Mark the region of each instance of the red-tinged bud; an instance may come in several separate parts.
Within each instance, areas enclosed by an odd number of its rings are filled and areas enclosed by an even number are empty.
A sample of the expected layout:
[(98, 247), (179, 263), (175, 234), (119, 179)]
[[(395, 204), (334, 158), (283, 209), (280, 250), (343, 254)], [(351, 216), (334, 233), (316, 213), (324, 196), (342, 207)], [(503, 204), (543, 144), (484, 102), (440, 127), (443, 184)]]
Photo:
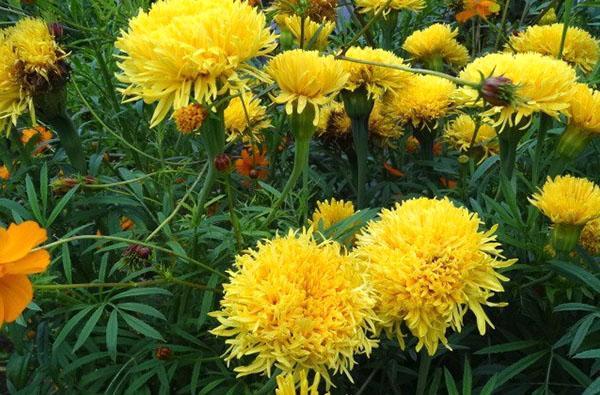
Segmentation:
[(161, 347), (157, 347), (155, 351), (155, 355), (156, 359), (161, 360), (167, 360), (172, 356), (172, 352), (171, 348), (163, 346)]
[(57, 22), (53, 22), (48, 25), (48, 29), (55, 39), (60, 39), (64, 34), (64, 26), (61, 24)]
[(228, 154), (223, 153), (218, 155), (217, 155), (215, 159), (214, 160), (214, 164), (218, 171), (224, 172), (225, 171), (229, 170), (231, 166), (231, 160)]
[(258, 171), (255, 169), (251, 169), (249, 172), (249, 177), (252, 179), (257, 179), (259, 175)]
[(480, 90), (481, 97), (487, 102), (494, 106), (507, 106), (513, 103), (515, 98), (515, 91), (516, 87), (513, 83), (511, 79), (500, 76), (498, 77), (491, 77), (487, 78), (482, 82)]

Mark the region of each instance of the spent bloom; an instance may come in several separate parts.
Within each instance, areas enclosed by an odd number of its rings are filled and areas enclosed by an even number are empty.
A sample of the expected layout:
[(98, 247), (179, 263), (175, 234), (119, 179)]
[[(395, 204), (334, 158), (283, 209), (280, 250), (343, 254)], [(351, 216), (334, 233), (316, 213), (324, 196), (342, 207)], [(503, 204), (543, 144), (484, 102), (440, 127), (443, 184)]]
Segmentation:
[(224, 112), (224, 119), (226, 131), (228, 132), (228, 141), (238, 140), (239, 139), (247, 144), (253, 140), (258, 142), (262, 140), (262, 132), (271, 126), (271, 124), (266, 111), (266, 107), (262, 105), (259, 99), (254, 96), (251, 92), (245, 92), (241, 95), (235, 96), (229, 103)]
[(449, 25), (437, 23), (422, 30), (416, 31), (409, 36), (405, 41), (402, 48), (410, 54), (414, 60), (422, 61), (426, 63), (430, 62), (438, 58), (449, 64), (456, 66), (464, 66), (469, 60), (468, 50), (461, 44), (457, 41), (458, 29), (452, 29)]
[(360, 268), (360, 262), (344, 253), (341, 246), (333, 241), (317, 242), (309, 231), (295, 232), (291, 231), (286, 235), (259, 243), (257, 248), (236, 257), (234, 269), (228, 272), (229, 280), (224, 286), (224, 295), (220, 303), (221, 309), (210, 314), (221, 324), (210, 332), (228, 338), (227, 362), (247, 356), (253, 357), (252, 362), (234, 369), (240, 376), (256, 373), (265, 373), (269, 376), (275, 366), (285, 374), (306, 370), (318, 373), (330, 384), (329, 372), (349, 374), (355, 363), (354, 354), (369, 353), (377, 343), (366, 335), (374, 328), (374, 298), (365, 273)]
[[(349, 76), (345, 89), (352, 91), (362, 87), (365, 88), (369, 96), (375, 99), (381, 99), (386, 92), (396, 92), (405, 86), (411, 78), (411, 74), (406, 72), (391, 68), (348, 61), (342, 61), (342, 65)], [(389, 51), (367, 47), (363, 48), (357, 47), (350, 47), (346, 53), (348, 58), (392, 65), (403, 65), (403, 60)]]
[[(568, 114), (569, 100), (577, 79), (575, 70), (561, 60), (535, 53), (512, 54), (506, 53), (494, 53), (476, 59), (465, 67), (458, 77), (462, 79), (474, 83), (481, 83), (482, 75), (486, 78), (504, 78), (509, 80), (514, 91), (514, 96), (509, 104), (492, 103), (492, 109), (485, 114), (499, 119), (494, 123), (501, 125), (518, 125), (524, 119), (537, 112), (542, 112), (556, 118), (561, 114)], [(462, 102), (472, 104), (478, 103), (480, 93), (473, 87), (464, 87), (459, 89), (455, 99)]]
[(356, 5), (361, 13), (373, 12), (378, 12), (383, 11), (384, 15), (392, 11), (399, 11), (403, 10), (414, 11), (419, 11), (425, 8), (426, 4), (425, 0), (356, 0)]
[(549, 177), (539, 192), (535, 194), (528, 200), (555, 224), (562, 224), (582, 226), (594, 219), (600, 217), (600, 188), (594, 183), (588, 179), (575, 177), (568, 175), (564, 176), (558, 176), (553, 179)]
[(202, 125), (208, 114), (206, 110), (198, 103), (193, 103), (186, 106), (179, 108), (173, 112), (172, 118), (174, 119), (178, 131), (184, 134), (189, 134), (198, 130)]
[[(534, 52), (553, 57), (557, 56), (559, 52), (564, 28), (564, 24), (560, 23), (542, 26), (538, 25), (530, 26), (524, 31), (512, 36), (506, 47), (506, 51), (513, 49), (518, 52)], [(600, 57), (600, 43), (586, 31), (577, 27), (570, 26), (567, 30), (567, 33), (562, 54), (562, 59), (572, 65), (578, 67), (585, 72), (589, 72), (594, 68)]]
[(582, 231), (580, 236), (579, 243), (590, 255), (595, 256), (600, 255), (600, 218), (598, 218), (588, 222), (584, 227)]
[(500, 11), (500, 5), (496, 1), (492, 0), (463, 0), (463, 11), (459, 12), (456, 16), (456, 20), (461, 23), (464, 23), (470, 19), (476, 17), (483, 18), (481, 19), (486, 20), (489, 15), (496, 14)]
[(496, 226), (487, 231), (480, 231), (481, 221), (477, 214), (455, 206), (446, 198), (441, 200), (425, 198), (418, 198), (399, 203), (391, 210), (385, 209), (381, 212), (379, 220), (371, 222), (357, 238), (356, 255), (363, 260), (378, 297), (378, 303), (375, 309), (379, 319), (377, 325), (391, 337), (396, 336), (401, 346), (404, 346), (402, 327), (406, 326), (418, 340), (417, 351), (425, 346), (430, 356), (435, 353), (440, 342), (447, 346), (446, 331), (450, 328), (456, 331), (461, 331), (465, 314), (469, 310), (474, 314), (480, 334), (484, 335), (487, 325), (493, 326), (482, 307), (502, 305), (490, 301), (494, 294), (503, 291), (502, 281), (509, 280), (495, 270), (513, 265), (514, 260), (504, 260), (495, 237)]
[(47, 240), (46, 230), (41, 228), (36, 222), (27, 221), (20, 224), (11, 224), (7, 229), (0, 227), (0, 299), (2, 308), (0, 315), (0, 327), (3, 323), (14, 322), (32, 300), (33, 296), (33, 288), (28, 275), (45, 271), (50, 262), (50, 254), (44, 249), (32, 251), (35, 247)]
[(121, 52), (118, 65), (121, 71), (117, 78), (127, 86), (121, 91), (128, 101), (144, 100), (147, 104), (158, 102), (151, 121), (153, 126), (162, 121), (171, 109), (175, 110), (187, 106), (192, 99), (201, 104), (210, 104), (220, 95), (228, 93), (231, 88), (239, 88), (244, 84), (242, 78), (244, 74), (258, 75), (248, 63), (252, 58), (268, 54), (276, 47), (275, 36), (267, 27), (265, 15), (257, 9), (246, 3), (233, 0), (167, 0), (153, 4), (149, 11), (142, 11), (129, 21), (129, 28), (121, 34), (115, 45)]
[(333, 56), (320, 56), (317, 51), (306, 51), (298, 49), (284, 52), (271, 59), (267, 66), (266, 71), (276, 82), (280, 89), (280, 93), (272, 99), (276, 103), (285, 105), (286, 114), (290, 115), (295, 112), (301, 114), (308, 105), (315, 111), (314, 124), (318, 124), (320, 108), (332, 101), (346, 83), (348, 79), (348, 74), (344, 69), (340, 61), (335, 60)]
[(466, 152), (472, 147), (483, 151), (482, 159), (490, 155), (499, 153), (499, 144), (496, 138), (496, 131), (494, 127), (489, 124), (487, 120), (481, 120), (479, 126), (471, 116), (464, 114), (459, 116), (454, 120), (449, 122), (445, 128), (444, 137), (454, 148), (460, 151)]
[(318, 228), (321, 226), (325, 229), (327, 229), (351, 216), (356, 212), (352, 202), (332, 198), (331, 200), (319, 201), (317, 203), (317, 207), (313, 213), (312, 218), (309, 222), (312, 225)]

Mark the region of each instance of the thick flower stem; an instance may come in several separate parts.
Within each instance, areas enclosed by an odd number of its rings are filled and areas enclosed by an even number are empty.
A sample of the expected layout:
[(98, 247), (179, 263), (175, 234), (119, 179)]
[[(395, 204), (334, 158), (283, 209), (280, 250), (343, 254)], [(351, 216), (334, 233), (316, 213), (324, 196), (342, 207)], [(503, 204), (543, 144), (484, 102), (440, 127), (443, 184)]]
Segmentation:
[(432, 161), (434, 157), (433, 150), (435, 138), (435, 134), (431, 131), (427, 130), (423, 128), (419, 128), (414, 130), (413, 135), (418, 140), (420, 145), (420, 149), (421, 159), (425, 161)]
[(555, 151), (555, 157), (550, 168), (549, 175), (551, 176), (555, 176), (561, 173), (567, 165), (570, 162), (576, 159), (579, 154), (586, 148), (593, 136), (590, 132), (570, 124), (561, 135)]
[(198, 202), (200, 213), (204, 212), (206, 204), (218, 175), (214, 162), (216, 157), (224, 151), (225, 143), (224, 108), (222, 104), (217, 110), (216, 114), (211, 113), (209, 117), (204, 123), (201, 128), (201, 138), (207, 152), (208, 168), (208, 172), (203, 186), (199, 195)]
[(515, 128), (509, 128), (499, 134), (500, 155), (501, 167), (501, 177), (505, 177), (506, 180), (510, 181), (513, 179), (515, 166), (516, 165), (517, 149), (521, 136), (519, 130)]
[(398, 11), (392, 11), (382, 20), (380, 21), (381, 29), (382, 29), (381, 44), (382, 48), (386, 50), (393, 50), (393, 35), (396, 30), (398, 19)]
[(540, 176), (541, 165), (543, 149), (544, 149), (545, 141), (547, 135), (547, 131), (551, 128), (552, 124), (552, 118), (545, 114), (541, 114), (540, 122), (540, 126), (538, 132), (536, 146), (534, 153), (532, 171), (532, 185), (537, 186)]
[(231, 183), (231, 175), (227, 174), (224, 181), (225, 185), (228, 202), (230, 217), (230, 219), (236, 240), (238, 250), (241, 250), (243, 246), (243, 241), (239, 219), (235, 211), (235, 208)]
[(82, 174), (86, 174), (86, 164), (85, 155), (80, 137), (70, 117), (64, 112), (50, 119), (45, 120), (57, 133), (60, 140), (60, 144), (64, 149), (67, 156), (71, 164), (76, 170)]
[(366, 207), (366, 188), (368, 165), (368, 125), (369, 121), (368, 117), (364, 117), (352, 118), (351, 124), (354, 147), (357, 159), (357, 204), (358, 208), (362, 208)]

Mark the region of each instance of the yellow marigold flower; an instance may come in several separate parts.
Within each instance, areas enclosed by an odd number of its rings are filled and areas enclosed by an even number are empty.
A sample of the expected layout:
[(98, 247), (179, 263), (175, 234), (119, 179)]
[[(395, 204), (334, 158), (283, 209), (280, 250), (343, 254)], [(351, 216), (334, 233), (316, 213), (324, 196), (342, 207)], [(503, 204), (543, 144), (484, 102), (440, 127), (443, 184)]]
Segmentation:
[(553, 179), (549, 177), (539, 193), (534, 194), (529, 200), (531, 204), (536, 207), (555, 224), (562, 224), (583, 226), (588, 222), (596, 218), (600, 217), (600, 188), (592, 182), (584, 178), (579, 178), (568, 175), (564, 176), (558, 176)]
[(481, 121), (474, 140), (473, 137), (476, 130), (476, 122), (468, 115), (461, 115), (447, 124), (444, 135), (447, 141), (456, 149), (464, 152), (468, 151), (471, 146), (481, 149), (484, 154), (482, 158), (499, 153), (499, 144), (496, 137), (497, 137), (495, 128), (489, 124), (485, 119)]
[[(320, 380), (320, 375), (316, 373), (312, 384), (309, 384), (308, 377), (308, 372), (303, 369), (298, 373), (281, 374), (276, 377), (277, 387), (275, 391), (275, 395), (319, 395), (318, 387)], [(296, 391), (296, 387), (298, 387), (298, 391)], [(298, 385), (295, 383), (298, 382)], [(329, 393), (324, 394), (328, 395)]]
[(47, 240), (46, 230), (41, 228), (36, 222), (27, 221), (20, 224), (12, 224), (6, 229), (0, 226), (0, 305), (4, 308), (0, 309), (0, 327), (3, 323), (14, 322), (32, 300), (33, 296), (33, 289), (28, 275), (45, 271), (50, 262), (50, 254), (44, 249), (32, 251), (35, 247)]
[(231, 88), (239, 89), (242, 84), (241, 73), (257, 74), (247, 62), (252, 58), (270, 53), (276, 46), (275, 35), (267, 28), (265, 15), (257, 9), (246, 3), (233, 0), (167, 0), (154, 3), (149, 11), (142, 11), (129, 21), (129, 27), (118, 39), (115, 45), (121, 51), (119, 67), (122, 72), (117, 78), (128, 86), (121, 92), (132, 101), (142, 99), (148, 103), (158, 102), (151, 121), (152, 127), (164, 119), (172, 107), (175, 110), (187, 106), (192, 99), (203, 104), (211, 103), (218, 95), (226, 94)]
[[(513, 102), (506, 106), (494, 106), (487, 115), (498, 115), (497, 125), (517, 125), (525, 118), (536, 112), (542, 112), (554, 117), (568, 113), (569, 99), (576, 82), (576, 72), (566, 63), (554, 58), (535, 53), (514, 54), (504, 53), (494, 53), (474, 60), (460, 73), (459, 78), (475, 83), (480, 83), (482, 76), (504, 77), (510, 79), (516, 87), (515, 98)], [(475, 104), (480, 94), (476, 89), (469, 87), (459, 88), (455, 99), (468, 104)]]
[(600, 91), (594, 90), (583, 84), (577, 84), (571, 97), (570, 98), (570, 124), (589, 132), (600, 134)]
[[(510, 42), (510, 47), (507, 43), (506, 50), (513, 49), (519, 52), (535, 52), (553, 57), (558, 55), (564, 27), (563, 23), (558, 23), (544, 26), (536, 25), (528, 27), (525, 31), (511, 37)], [(585, 72), (590, 72), (594, 67), (598, 61), (600, 56), (600, 49), (599, 42), (586, 31), (579, 28), (570, 26), (567, 31), (567, 34), (563, 50), (562, 59), (570, 64), (578, 67)]]
[(355, 213), (355, 209), (353, 203), (342, 200), (337, 200), (333, 197), (330, 201), (328, 200), (317, 202), (317, 206), (309, 223), (317, 227), (321, 226), (325, 229), (329, 228), (334, 225), (353, 215)]
[(554, 7), (551, 7), (540, 19), (538, 23), (538, 25), (549, 25), (557, 22), (558, 18), (557, 17), (556, 12)]
[(379, 298), (375, 311), (380, 321), (376, 324), (391, 337), (395, 335), (403, 347), (403, 334), (401, 328), (403, 323), (418, 340), (417, 351), (425, 346), (430, 355), (434, 354), (440, 342), (447, 346), (446, 332), (449, 327), (458, 332), (462, 329), (464, 315), (469, 309), (474, 313), (480, 334), (485, 334), (486, 324), (493, 328), (492, 324), (484, 311), (483, 306), (501, 306), (488, 300), (496, 293), (503, 291), (502, 281), (509, 280), (495, 270), (512, 265), (516, 260), (504, 260), (495, 236), (496, 226), (488, 231), (478, 231), (482, 223), (477, 215), (464, 208), (455, 207), (447, 198), (441, 200), (425, 198), (418, 198), (399, 203), (391, 210), (385, 209), (381, 212), (379, 220), (371, 222), (357, 238), (356, 255), (365, 262), (367, 271)]
[(277, 83), (281, 91), (273, 100), (277, 104), (285, 104), (286, 114), (291, 115), (294, 111), (299, 114), (303, 112), (307, 105), (313, 106), (315, 112), (314, 125), (318, 124), (320, 108), (332, 101), (335, 96), (344, 86), (348, 79), (348, 74), (344, 69), (340, 61), (335, 60), (333, 56), (319, 56), (318, 51), (306, 51), (298, 49), (284, 52), (276, 56), (268, 63), (266, 71)]
[(26, 95), (22, 94), (19, 78), (15, 65), (19, 61), (11, 46), (6, 39), (6, 34), (0, 31), (0, 132), (4, 131), (8, 126), (11, 123), (16, 125), (17, 118), (26, 111), (30, 102), (30, 98)]
[(452, 29), (449, 25), (437, 23), (425, 29), (412, 33), (405, 41), (402, 48), (412, 55), (413, 59), (425, 62), (426, 63), (434, 61), (436, 58), (441, 59), (445, 62), (455, 66), (464, 66), (469, 60), (468, 50), (456, 40), (458, 33), (458, 29)]
[(228, 337), (227, 361), (249, 356), (255, 359), (247, 365), (234, 368), (240, 376), (256, 373), (271, 374), (274, 364), (286, 374), (303, 369), (320, 374), (330, 384), (329, 370), (348, 374), (355, 364), (354, 354), (361, 353), (369, 354), (376, 341), (367, 338), (367, 332), (374, 330), (374, 298), (366, 276), (360, 268), (360, 262), (344, 253), (339, 244), (331, 241), (317, 243), (309, 231), (295, 232), (291, 231), (285, 236), (278, 236), (273, 240), (259, 243), (257, 248), (237, 257), (234, 269), (229, 272), (230, 278), (224, 285), (224, 296), (220, 303), (222, 310), (211, 313), (221, 324), (211, 332), (218, 336)]
[(254, 96), (251, 92), (244, 92), (243, 95), (234, 97), (230, 102), (224, 113), (225, 128), (229, 134), (228, 141), (239, 139), (247, 143), (253, 140), (256, 142), (262, 140), (261, 133), (264, 129), (270, 128), (271, 124), (266, 112), (266, 107), (261, 104), (259, 99)]
[[(410, 73), (386, 67), (370, 65), (349, 61), (342, 61), (343, 68), (350, 74), (347, 84), (345, 88), (352, 91), (362, 87), (366, 88), (369, 96), (375, 99), (381, 99), (386, 92), (394, 92), (404, 87), (412, 77)], [(392, 65), (403, 65), (403, 60), (389, 51), (367, 47), (363, 48), (357, 47), (350, 47), (346, 53), (346, 57), (355, 59)]]
[(419, 11), (425, 8), (426, 4), (425, 0), (391, 0), (388, 5), (388, 0), (356, 0), (356, 5), (361, 13), (373, 12), (378, 12), (383, 9), (384, 14), (394, 11), (406, 10), (413, 11)]
[(194, 103), (175, 110), (172, 117), (175, 121), (177, 130), (184, 134), (189, 134), (199, 129), (208, 115), (207, 111), (198, 104)]
[[(314, 21), (307, 17), (304, 21), (304, 48), (315, 49), (320, 51), (325, 50), (328, 44), (328, 39), (335, 28), (335, 22), (324, 20), (319, 23)], [(286, 28), (291, 32), (295, 39), (296, 44), (300, 46), (301, 30), (301, 17), (297, 15), (292, 15), (288, 16), (283, 16), (280, 18), (275, 18), (280, 26)]]
[(600, 218), (596, 219), (588, 222), (584, 227), (581, 234), (579, 242), (580, 244), (590, 255), (595, 256), (600, 255)]
[(451, 82), (443, 78), (427, 75), (415, 75), (405, 89), (398, 95), (391, 95), (385, 98), (385, 113), (404, 123), (411, 123), (414, 127), (426, 126), (430, 123), (435, 123), (441, 118), (447, 115), (453, 107), (453, 101), (452, 97), (457, 87)]
[(0, 179), (5, 181), (9, 179), (10, 177), (10, 172), (8, 168), (4, 165), (0, 165)]

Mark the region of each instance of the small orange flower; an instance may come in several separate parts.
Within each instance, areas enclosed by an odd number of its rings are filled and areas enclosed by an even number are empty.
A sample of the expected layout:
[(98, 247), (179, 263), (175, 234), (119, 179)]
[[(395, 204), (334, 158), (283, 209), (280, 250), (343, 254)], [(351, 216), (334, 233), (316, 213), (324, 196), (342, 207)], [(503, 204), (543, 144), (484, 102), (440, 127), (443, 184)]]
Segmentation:
[(263, 180), (267, 178), (268, 174), (268, 168), (269, 162), (266, 157), (266, 149), (261, 150), (257, 147), (253, 145), (252, 149), (244, 148), (241, 153), (241, 158), (236, 160), (235, 164), (236, 170), (240, 175), (255, 179), (259, 179)]
[(456, 189), (457, 185), (457, 181), (455, 180), (449, 179), (445, 177), (440, 177), (439, 180), (440, 184), (445, 188), (450, 189)]
[(0, 179), (5, 181), (9, 179), (11, 174), (7, 167), (3, 165), (0, 165)]
[(34, 153), (39, 154), (45, 151), (49, 147), (48, 141), (53, 138), (53, 134), (48, 129), (41, 125), (37, 125), (36, 127), (24, 129), (21, 134), (20, 141), (25, 145), (32, 140), (36, 143), (36, 147)]
[(122, 218), (121, 216), (120, 225), (122, 230), (125, 231), (132, 229), (135, 225), (135, 224), (130, 218), (123, 216)]
[(390, 175), (397, 177), (401, 177), (405, 176), (405, 173), (398, 169), (392, 166), (387, 162), (385, 162), (383, 166), (385, 166), (384, 167)]
[(464, 23), (470, 19), (474, 17), (479, 17), (486, 20), (489, 15), (498, 13), (500, 10), (500, 5), (492, 0), (464, 0), (464, 9), (456, 15), (456, 20), (460, 23)]
[(406, 141), (406, 151), (411, 154), (413, 154), (419, 151), (420, 149), (420, 144), (418, 140), (413, 136), (409, 136), (407, 140)]
[(35, 247), (47, 240), (46, 230), (42, 228), (34, 221), (27, 221), (20, 224), (11, 224), (7, 229), (0, 227), (0, 327), (3, 323), (14, 322), (33, 299), (33, 287), (27, 275), (45, 271), (50, 262), (50, 254), (45, 250), (32, 251)]

